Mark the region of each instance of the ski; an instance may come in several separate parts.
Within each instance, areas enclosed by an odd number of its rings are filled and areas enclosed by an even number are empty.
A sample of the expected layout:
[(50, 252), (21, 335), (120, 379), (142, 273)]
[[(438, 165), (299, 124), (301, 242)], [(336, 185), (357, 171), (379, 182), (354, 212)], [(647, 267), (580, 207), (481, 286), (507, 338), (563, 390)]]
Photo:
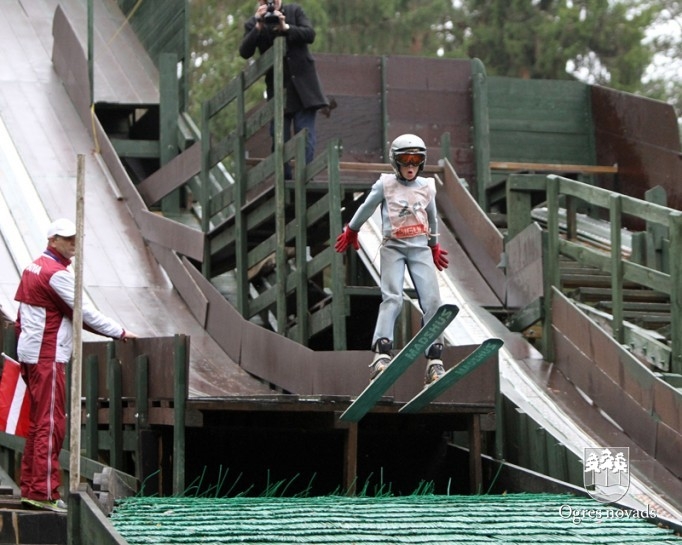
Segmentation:
[(341, 420), (353, 422), (359, 421), (376, 403), (386, 391), (431, 344), (434, 343), (456, 316), (459, 311), (458, 306), (451, 304), (446, 304), (439, 307), (435, 314), (391, 361), (387, 368), (372, 381), (346, 410), (341, 416)]
[(503, 344), (503, 340), (496, 338), (491, 338), (485, 340), (482, 344), (476, 347), (474, 351), (463, 359), (438, 380), (425, 388), (400, 409), (399, 413), (415, 413), (427, 405), (469, 373), (486, 361), (500, 349)]

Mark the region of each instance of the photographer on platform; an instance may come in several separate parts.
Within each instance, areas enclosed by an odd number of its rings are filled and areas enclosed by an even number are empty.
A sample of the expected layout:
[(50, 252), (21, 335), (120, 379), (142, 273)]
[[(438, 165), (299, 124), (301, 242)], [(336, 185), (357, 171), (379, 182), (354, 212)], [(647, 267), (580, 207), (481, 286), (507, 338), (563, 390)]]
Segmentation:
[[(256, 49), (262, 54), (272, 47), (275, 37), (282, 36), (286, 39), (286, 52), (284, 58), (284, 87), (286, 91), (286, 100), (284, 108), (284, 142), (291, 138), (291, 125), (295, 134), (304, 129), (308, 130), (306, 145), (306, 163), (310, 163), (314, 156), (316, 141), (315, 120), (317, 110), (328, 106), (328, 102), (322, 90), (316, 70), (314, 60), (307, 46), (315, 40), (315, 31), (301, 6), (293, 3), (282, 5), (282, 0), (259, 0), (259, 5), (254, 15), (245, 22), (245, 33), (238, 53), (245, 59), (250, 59), (255, 53)], [(267, 95), (269, 100), (274, 97), (273, 75), (271, 70), (266, 76)], [(285, 178), (292, 178), (289, 166), (285, 165)]]

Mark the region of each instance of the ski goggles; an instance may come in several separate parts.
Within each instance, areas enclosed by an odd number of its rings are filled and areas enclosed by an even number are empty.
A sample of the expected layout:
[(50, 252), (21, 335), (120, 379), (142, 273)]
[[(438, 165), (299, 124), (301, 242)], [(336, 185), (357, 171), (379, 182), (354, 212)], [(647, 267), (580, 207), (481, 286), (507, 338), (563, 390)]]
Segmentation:
[(424, 163), (425, 159), (424, 155), (420, 153), (401, 153), (396, 155), (395, 159), (397, 164), (401, 166), (419, 166)]

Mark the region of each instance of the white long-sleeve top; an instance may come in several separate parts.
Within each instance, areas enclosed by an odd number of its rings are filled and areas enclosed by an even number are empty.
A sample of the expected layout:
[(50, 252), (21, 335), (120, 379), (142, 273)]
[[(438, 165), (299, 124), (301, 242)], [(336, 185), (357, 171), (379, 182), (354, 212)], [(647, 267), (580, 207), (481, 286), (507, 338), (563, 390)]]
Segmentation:
[[(75, 294), (75, 278), (73, 273), (68, 267), (70, 262), (52, 249), (48, 249), (24, 270), (15, 298), (20, 303), (16, 325), (18, 339), (17, 346), (17, 355), (20, 362), (27, 363), (37, 363), (44, 360), (66, 363), (71, 359), (73, 344), (73, 328), (72, 323)], [(84, 327), (88, 330), (112, 338), (123, 338), (125, 332), (122, 326), (96, 309), (89, 302), (83, 301), (82, 312)]]
[(410, 182), (400, 180), (393, 174), (382, 174), (378, 180), (374, 183), (370, 192), (363, 203), (358, 209), (348, 224), (350, 228), (356, 231), (370, 218), (378, 206), (382, 205), (382, 233), (385, 238), (407, 238), (424, 234), (429, 237), (429, 246), (433, 246), (437, 243), (438, 221), (435, 199), (436, 192), (434, 179), (419, 176)]

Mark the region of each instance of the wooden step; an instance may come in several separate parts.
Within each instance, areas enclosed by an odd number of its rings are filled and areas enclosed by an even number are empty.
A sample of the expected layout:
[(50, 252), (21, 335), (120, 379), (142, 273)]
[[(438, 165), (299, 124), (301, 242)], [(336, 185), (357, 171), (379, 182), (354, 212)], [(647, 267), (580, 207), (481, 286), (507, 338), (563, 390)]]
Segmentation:
[[(581, 302), (587, 303), (605, 300), (611, 300), (612, 296), (612, 292), (610, 288), (585, 286), (581, 286), (576, 288), (568, 294), (571, 298)], [(640, 289), (635, 288), (633, 289), (623, 289), (623, 299), (632, 302), (669, 303), (670, 297), (666, 294), (647, 289), (640, 288)]]
[[(670, 304), (668, 303), (631, 301), (625, 298), (622, 307), (625, 312), (645, 312), (651, 314), (670, 314)], [(600, 300), (595, 306), (596, 308), (605, 310), (611, 312), (613, 308), (613, 304), (611, 300)]]
[[(597, 287), (601, 288), (610, 287), (612, 280), (610, 275), (580, 274), (569, 274), (567, 275), (561, 274), (561, 283), (562, 289), (566, 289), (584, 287)], [(639, 284), (625, 281), (623, 284), (623, 288), (632, 289), (636, 288)]]

